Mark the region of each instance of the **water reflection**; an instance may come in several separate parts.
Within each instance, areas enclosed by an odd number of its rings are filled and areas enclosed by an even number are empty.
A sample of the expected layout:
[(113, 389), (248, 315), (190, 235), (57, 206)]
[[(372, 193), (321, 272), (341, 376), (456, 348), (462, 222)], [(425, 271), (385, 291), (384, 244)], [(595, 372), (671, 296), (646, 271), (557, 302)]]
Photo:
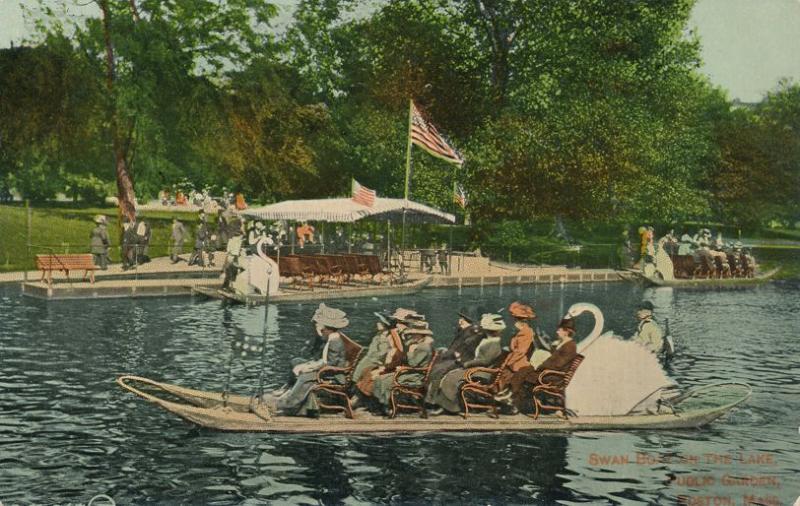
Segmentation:
[[(800, 487), (796, 412), (800, 366), (790, 358), (800, 354), (800, 298), (795, 284), (776, 284), (743, 290), (686, 291), (667, 289), (644, 290), (633, 284), (491, 287), (444, 290), (429, 290), (414, 298), (346, 301), (336, 304), (350, 314), (349, 336), (366, 343), (374, 328), (372, 312), (404, 305), (427, 314), (439, 345), (449, 344), (458, 310), (477, 316), (521, 298), (536, 306), (539, 327), (550, 334), (568, 306), (577, 301), (593, 302), (603, 308), (609, 328), (624, 336), (634, 331), (633, 307), (645, 297), (654, 302), (659, 319), (669, 318), (679, 352), (670, 370), (680, 384), (689, 386), (716, 380), (740, 380), (754, 385), (754, 394), (748, 404), (717, 424), (699, 431), (555, 434), (444, 434), (316, 437), (220, 433), (196, 429), (117, 388), (112, 381), (117, 374), (132, 373), (203, 389), (222, 390), (232, 337), (261, 338), (267, 317), (265, 385), (270, 388), (282, 385), (288, 362), (313, 332), (308, 322), (317, 304), (295, 304), (255, 308), (222, 305), (214, 301), (169, 299), (45, 302), (19, 297), (15, 288), (0, 287), (0, 498), (3, 502), (84, 502), (97, 493), (107, 493), (121, 503), (298, 504), (365, 503), (583, 503), (636, 504), (673, 503), (679, 495), (703, 494), (734, 495), (740, 500), (746, 488), (727, 486), (692, 486), (685, 476), (766, 473), (780, 478), (781, 488), (748, 491), (775, 495), (787, 504)], [(769, 452), (776, 461), (766, 470), (689, 459), (620, 466), (592, 460), (592, 454), (686, 456), (736, 451)], [(260, 361), (232, 362), (233, 390), (248, 394), (258, 386)], [(586, 335), (594, 322), (578, 321), (578, 335)]]

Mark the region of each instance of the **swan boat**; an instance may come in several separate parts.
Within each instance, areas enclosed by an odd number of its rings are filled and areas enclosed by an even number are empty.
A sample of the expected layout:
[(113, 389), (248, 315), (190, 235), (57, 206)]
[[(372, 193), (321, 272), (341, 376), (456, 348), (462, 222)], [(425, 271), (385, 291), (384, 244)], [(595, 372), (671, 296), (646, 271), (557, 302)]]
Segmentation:
[(603, 416), (580, 416), (564, 418), (553, 415), (542, 415), (537, 420), (525, 415), (501, 415), (497, 418), (479, 414), (463, 418), (457, 415), (441, 415), (427, 418), (401, 414), (393, 419), (356, 411), (352, 420), (339, 415), (322, 415), (318, 418), (275, 416), (269, 402), (258, 404), (252, 396), (228, 395), (226, 400), (222, 393), (190, 389), (135, 376), (120, 376), (116, 382), (123, 388), (196, 426), (221, 431), (283, 433), (354, 433), (441, 432), (553, 431), (668, 429), (690, 429), (704, 426), (725, 415), (750, 396), (750, 386), (738, 383), (720, 383), (704, 386), (690, 391), (673, 401), (674, 413)]
[(635, 271), (644, 282), (652, 286), (687, 287), (733, 287), (754, 285), (764, 283), (773, 278), (781, 268), (777, 267), (770, 270), (759, 273), (751, 278), (695, 278), (691, 279), (677, 278), (670, 280), (665, 280), (659, 276), (646, 276), (640, 271)]
[[(427, 276), (410, 282), (379, 286), (350, 286), (339, 288), (327, 288), (311, 290), (283, 290), (269, 297), (270, 303), (320, 301), (353, 298), (376, 297), (407, 295), (412, 295), (424, 289), (431, 281), (431, 277)], [(267, 299), (264, 295), (256, 294), (241, 294), (212, 287), (196, 286), (192, 288), (192, 293), (215, 299), (219, 299), (235, 303), (251, 305), (265, 304)]]
[(351, 419), (338, 415), (321, 415), (318, 419), (280, 415), (275, 408), (276, 398), (270, 395), (260, 396), (235, 395), (187, 388), (133, 375), (122, 375), (115, 380), (121, 388), (197, 426), (220, 431), (282, 433), (355, 433), (546, 431), (604, 430), (692, 429), (704, 426), (726, 415), (749, 398), (752, 389), (746, 383), (722, 382), (699, 386), (676, 395), (674, 382), (667, 377), (656, 356), (637, 343), (619, 339), (610, 332), (602, 333), (604, 318), (599, 308), (586, 302), (572, 305), (564, 318), (573, 318), (585, 312), (595, 315), (595, 326), (591, 333), (578, 344), (578, 352), (584, 358), (566, 389), (566, 411), (570, 416), (542, 415), (536, 418), (523, 414), (501, 415), (495, 418), (482, 414), (433, 416), (429, 418), (403, 414), (390, 418), (357, 411)]

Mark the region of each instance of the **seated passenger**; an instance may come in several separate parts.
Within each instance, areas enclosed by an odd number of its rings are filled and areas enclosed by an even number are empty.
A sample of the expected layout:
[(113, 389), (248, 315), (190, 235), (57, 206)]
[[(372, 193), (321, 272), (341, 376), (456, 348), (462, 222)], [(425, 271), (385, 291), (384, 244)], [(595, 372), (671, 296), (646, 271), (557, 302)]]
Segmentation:
[[(349, 323), (346, 315), (343, 311), (320, 304), (312, 319), (316, 326), (317, 333), (325, 342), (320, 359), (296, 365), (293, 369), (296, 380), (292, 388), (277, 398), (277, 408), (279, 413), (284, 415), (301, 416), (315, 415), (318, 411), (316, 396), (311, 391), (317, 380), (317, 373), (323, 366), (342, 367), (347, 367), (346, 349), (340, 334), (341, 329), (345, 328)], [(339, 374), (331, 380), (343, 383), (345, 379), (343, 374)]]
[(533, 407), (531, 393), (532, 389), (538, 384), (539, 376), (543, 371), (548, 370), (562, 371), (571, 364), (577, 354), (577, 347), (573, 337), (575, 333), (575, 326), (574, 319), (565, 318), (560, 323), (556, 331), (556, 339), (553, 343), (553, 350), (543, 357), (543, 360), (535, 365), (530, 365), (518, 371), (511, 380), (511, 387), (514, 406), (520, 411), (527, 412), (531, 411)]
[(529, 366), (530, 358), (534, 350), (534, 340), (535, 334), (532, 328), (527, 324), (528, 320), (535, 319), (536, 315), (532, 307), (518, 302), (514, 302), (509, 307), (509, 312), (515, 319), (515, 325), (517, 332), (511, 340), (509, 353), (500, 368), (500, 376), (498, 384), (498, 391), (501, 393), (508, 388), (512, 377), (516, 372), (525, 367)]
[(434, 404), (442, 378), (449, 372), (457, 368), (463, 367), (465, 363), (475, 358), (477, 348), (485, 336), (480, 326), (474, 323), (464, 313), (459, 313), (459, 319), (457, 325), (455, 337), (449, 347), (438, 356), (436, 364), (432, 368), (429, 379), (430, 383), (426, 395), (425, 401), (429, 404)]
[(694, 242), (692, 238), (685, 230), (680, 239), (677, 254), (680, 256), (691, 255), (693, 251), (694, 247)]
[(633, 340), (640, 343), (652, 352), (658, 355), (663, 349), (664, 343), (662, 330), (654, 320), (653, 315), (654, 307), (651, 301), (643, 301), (639, 306), (636, 315), (639, 320), (636, 333), (632, 337)]
[[(403, 365), (414, 368), (423, 368), (429, 365), (434, 353), (432, 333), (424, 322), (415, 322), (403, 332), (406, 348), (405, 361)], [(385, 411), (389, 408), (391, 391), (394, 384), (395, 372), (380, 375), (374, 382), (373, 396)], [(397, 381), (401, 384), (416, 387), (421, 386), (425, 374), (421, 372), (413, 372), (401, 376)]]
[(357, 367), (358, 376), (353, 375), (357, 390), (355, 398), (350, 400), (357, 405), (364, 399), (372, 398), (374, 394), (374, 383), (376, 378), (386, 374), (393, 374), (396, 368), (405, 361), (405, 349), (402, 337), (403, 333), (409, 324), (411, 315), (418, 321), (424, 320), (424, 316), (416, 313), (412, 310), (399, 308), (388, 319), (393, 323), (388, 330), (387, 335), (380, 341), (380, 346), (372, 356), (370, 361), (358, 370), (361, 363)]
[(396, 320), (391, 319), (391, 315), (376, 312), (374, 314), (378, 319), (376, 326), (377, 333), (372, 339), (366, 352), (356, 365), (353, 376), (353, 381), (358, 382), (364, 373), (375, 368), (383, 364), (385, 357), (392, 345), (391, 340), (390, 329), (395, 328)]
[[(494, 367), (502, 355), (501, 338), (502, 331), (507, 327), (500, 314), (483, 314), (480, 323), (481, 334), (477, 334), (482, 338), (475, 351), (474, 358), (463, 362), (461, 366), (445, 374), (435, 389), (435, 395), (429, 400), (430, 404), (437, 405), (442, 410), (452, 413), (459, 413), (461, 409), (460, 389), (464, 382), (464, 376), (468, 368), (477, 367)], [(430, 414), (437, 414), (436, 409)], [(486, 381), (492, 381), (489, 377)], [(435, 388), (429, 385), (429, 389)]]

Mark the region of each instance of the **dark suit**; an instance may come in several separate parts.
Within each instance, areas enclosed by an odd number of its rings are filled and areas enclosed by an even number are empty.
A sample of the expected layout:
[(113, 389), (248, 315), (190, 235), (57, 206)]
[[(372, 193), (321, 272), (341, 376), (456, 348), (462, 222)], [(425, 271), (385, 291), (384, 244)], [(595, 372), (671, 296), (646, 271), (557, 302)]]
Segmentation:
[(518, 409), (525, 411), (529, 410), (531, 401), (529, 393), (538, 383), (539, 376), (542, 371), (549, 370), (562, 371), (567, 368), (577, 355), (577, 349), (575, 341), (571, 339), (558, 346), (546, 360), (537, 368), (530, 365), (519, 370), (515, 373), (511, 380), (511, 386), (514, 402)]
[[(430, 385), (426, 397), (426, 402), (434, 404), (442, 378), (449, 372), (457, 368), (461, 367), (464, 362), (474, 359), (476, 349), (485, 335), (478, 325), (473, 324), (465, 328), (457, 330), (456, 335), (450, 346), (446, 351), (442, 353), (431, 371), (430, 378)], [(455, 357), (458, 352), (459, 358)]]

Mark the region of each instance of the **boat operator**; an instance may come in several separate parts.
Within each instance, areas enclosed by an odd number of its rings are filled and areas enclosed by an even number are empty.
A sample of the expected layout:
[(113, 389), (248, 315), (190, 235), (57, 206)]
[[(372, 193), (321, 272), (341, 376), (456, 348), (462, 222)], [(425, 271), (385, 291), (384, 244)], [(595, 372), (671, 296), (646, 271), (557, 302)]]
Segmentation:
[(643, 301), (638, 307), (636, 315), (639, 321), (636, 331), (631, 339), (639, 343), (657, 355), (662, 352), (664, 344), (663, 333), (660, 327), (654, 320), (654, 307), (651, 301)]

